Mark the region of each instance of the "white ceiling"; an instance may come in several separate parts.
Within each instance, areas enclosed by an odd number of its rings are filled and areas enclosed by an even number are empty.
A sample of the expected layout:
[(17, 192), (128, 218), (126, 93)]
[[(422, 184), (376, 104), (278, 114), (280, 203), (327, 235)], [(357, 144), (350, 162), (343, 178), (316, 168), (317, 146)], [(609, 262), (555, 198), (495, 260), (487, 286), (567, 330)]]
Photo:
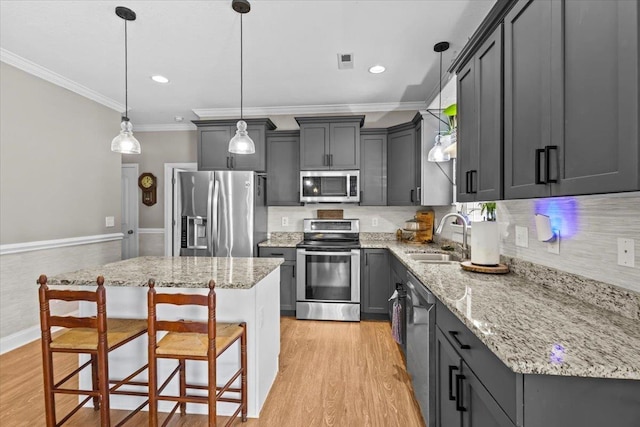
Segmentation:
[[(244, 16), (244, 104), (246, 115), (301, 114), (413, 109), (436, 96), (438, 85), (438, 56), (433, 50), (433, 44), (448, 40), (452, 47), (442, 56), (445, 70), (494, 4), (496, 0), (417, 0), (413, 1), (253, 0), (251, 12)], [(138, 20), (128, 23), (129, 57), (129, 115), (136, 128), (175, 124), (174, 116), (183, 116), (186, 122), (199, 117), (192, 110), (205, 110), (208, 116), (226, 117), (239, 115), (240, 91), (240, 17), (231, 8), (231, 1), (42, 1), (0, 0), (0, 52), (3, 61), (43, 76), (119, 110), (124, 110), (124, 22), (114, 14), (115, 6), (126, 6), (137, 12)], [(337, 53), (353, 53), (355, 67), (350, 70), (337, 70)], [(170, 84), (160, 85), (149, 79), (155, 73), (170, 78)], [(388, 70), (376, 76), (367, 70), (373, 64), (383, 64)]]

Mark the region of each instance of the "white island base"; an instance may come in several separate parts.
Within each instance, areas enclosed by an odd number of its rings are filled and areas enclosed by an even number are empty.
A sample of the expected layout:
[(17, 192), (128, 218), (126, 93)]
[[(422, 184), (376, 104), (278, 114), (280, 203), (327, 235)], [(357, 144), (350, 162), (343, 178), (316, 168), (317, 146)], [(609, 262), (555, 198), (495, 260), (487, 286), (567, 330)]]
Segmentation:
[[(278, 360), (280, 349), (280, 269), (276, 268), (265, 277), (249, 289), (216, 288), (217, 305), (216, 314), (218, 322), (247, 322), (247, 347), (248, 417), (257, 418), (278, 372)], [(147, 318), (147, 287), (106, 286), (107, 315), (114, 318)], [(111, 378), (120, 379), (147, 363), (147, 334), (131, 343), (111, 352), (109, 356), (109, 369)], [(207, 307), (186, 307), (158, 306), (158, 319), (185, 319), (207, 321)], [(224, 385), (236, 370), (240, 362), (239, 342), (219, 357), (217, 367), (218, 385)], [(207, 362), (187, 361), (187, 383), (207, 384)], [(143, 402), (142, 398), (112, 395), (110, 399), (111, 408), (132, 410)], [(178, 363), (173, 360), (158, 360), (158, 383), (162, 384)], [(208, 294), (207, 288), (156, 287), (158, 293)], [(217, 405), (217, 415), (231, 415), (238, 406), (220, 401)], [(90, 369), (85, 369), (80, 378), (80, 387), (91, 388)], [(187, 413), (207, 413), (207, 405), (187, 404)], [(95, 304), (83, 304), (80, 308), (80, 316), (95, 314)], [(165, 390), (164, 394), (178, 394), (178, 374)], [(159, 411), (168, 412), (174, 407), (174, 402), (159, 402)], [(146, 370), (137, 378), (147, 380)]]

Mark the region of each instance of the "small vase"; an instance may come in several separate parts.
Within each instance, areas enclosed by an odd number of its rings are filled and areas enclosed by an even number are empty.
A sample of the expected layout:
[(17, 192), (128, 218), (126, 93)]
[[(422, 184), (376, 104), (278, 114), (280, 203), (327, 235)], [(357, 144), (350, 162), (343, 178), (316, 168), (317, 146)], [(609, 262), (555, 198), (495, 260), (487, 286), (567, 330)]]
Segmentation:
[(498, 265), (500, 260), (499, 229), (498, 223), (494, 221), (485, 221), (481, 222), (474, 222), (471, 231), (471, 264), (487, 266), (494, 266)]

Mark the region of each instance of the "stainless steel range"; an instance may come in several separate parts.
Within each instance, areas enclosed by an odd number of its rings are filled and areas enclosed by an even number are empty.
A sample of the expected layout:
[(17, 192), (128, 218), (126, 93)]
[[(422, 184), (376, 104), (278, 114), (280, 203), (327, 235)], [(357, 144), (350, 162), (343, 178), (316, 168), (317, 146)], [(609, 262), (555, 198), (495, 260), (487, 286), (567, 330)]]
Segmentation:
[(360, 321), (360, 260), (359, 219), (304, 219), (304, 239), (297, 247), (296, 283), (297, 289), (296, 318), (301, 319), (333, 320), (344, 321)]

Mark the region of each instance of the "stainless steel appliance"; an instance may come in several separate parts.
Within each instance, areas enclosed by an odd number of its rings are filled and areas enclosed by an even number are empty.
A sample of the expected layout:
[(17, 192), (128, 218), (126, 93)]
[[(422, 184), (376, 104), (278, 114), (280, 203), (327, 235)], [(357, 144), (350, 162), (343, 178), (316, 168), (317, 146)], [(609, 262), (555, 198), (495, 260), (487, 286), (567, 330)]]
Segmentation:
[(296, 281), (296, 318), (301, 319), (360, 321), (360, 262), (359, 219), (304, 219), (304, 240), (297, 245)]
[(360, 187), (359, 182), (360, 170), (344, 170), (342, 171), (300, 171), (300, 202), (306, 203), (327, 202), (360, 202)]
[(175, 170), (173, 188), (174, 192), (173, 251), (174, 256), (257, 257), (257, 244), (267, 238), (267, 209), (265, 201), (265, 177), (254, 172), (236, 171), (179, 171)]
[(411, 377), (416, 398), (420, 406), (426, 425), (431, 426), (435, 421), (435, 381), (429, 381), (435, 378), (435, 298), (432, 293), (421, 284), (412, 274), (408, 272), (406, 287), (407, 291), (406, 310), (406, 352), (407, 370)]

